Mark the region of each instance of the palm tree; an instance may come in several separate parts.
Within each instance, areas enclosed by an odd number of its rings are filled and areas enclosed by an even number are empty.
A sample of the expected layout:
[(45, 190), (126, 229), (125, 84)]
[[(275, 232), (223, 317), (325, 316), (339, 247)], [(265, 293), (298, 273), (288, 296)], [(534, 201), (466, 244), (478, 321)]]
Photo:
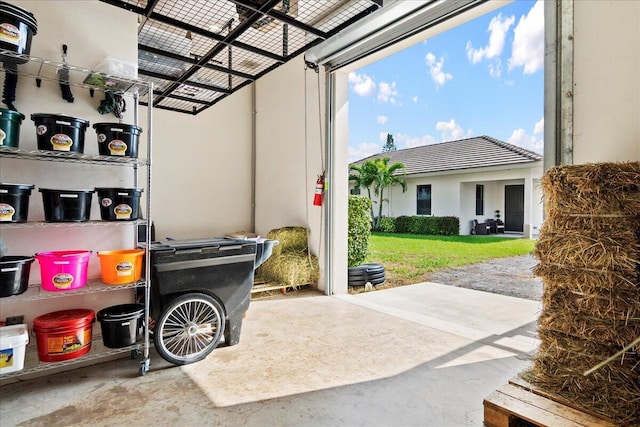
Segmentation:
[[(377, 230), (378, 222), (382, 215), (382, 206), (383, 202), (388, 200), (384, 198), (384, 192), (386, 188), (399, 183), (402, 187), (402, 191), (406, 192), (406, 184), (403, 176), (398, 176), (397, 172), (405, 168), (404, 164), (399, 162), (389, 165), (390, 158), (385, 157), (371, 160), (366, 160), (361, 166), (351, 165), (350, 169), (358, 172), (358, 175), (352, 174), (349, 175), (349, 180), (355, 182), (355, 188), (366, 187), (368, 196), (372, 201), (371, 215), (372, 219), (372, 228)], [(378, 215), (374, 215), (373, 203), (378, 203)], [(373, 200), (371, 191), (373, 187), (373, 194), (378, 198), (377, 202)]]

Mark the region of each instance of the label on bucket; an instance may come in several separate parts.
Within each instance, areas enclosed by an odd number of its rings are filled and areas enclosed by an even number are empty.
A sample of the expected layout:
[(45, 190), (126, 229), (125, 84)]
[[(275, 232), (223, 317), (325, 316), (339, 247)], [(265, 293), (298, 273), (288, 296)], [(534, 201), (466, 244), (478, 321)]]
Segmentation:
[(0, 40), (4, 42), (18, 46), (20, 45), (20, 39), (21, 33), (19, 29), (15, 25), (8, 23), (2, 23), (0, 26)]
[(37, 135), (43, 135), (47, 133), (47, 129), (48, 130), (46, 125), (38, 125), (36, 129)]
[(116, 219), (130, 219), (132, 214), (133, 210), (130, 205), (124, 204), (119, 204), (114, 208), (114, 212), (116, 216)]
[(0, 203), (0, 222), (7, 221), (12, 221), (14, 215), (16, 211), (11, 205), (4, 203)]
[(0, 146), (3, 145), (4, 145), (4, 141), (6, 137), (6, 132), (5, 134), (4, 130), (0, 129)]
[(68, 135), (64, 134), (56, 134), (51, 137), (50, 141), (55, 151), (70, 151), (70, 149), (73, 144), (73, 140)]
[(125, 142), (121, 140), (113, 140), (109, 142), (108, 147), (111, 155), (115, 155), (124, 156), (127, 149), (127, 146)]
[(53, 286), (57, 289), (69, 289), (74, 281), (74, 277), (70, 274), (66, 273), (58, 273), (52, 277), (52, 282)]
[(0, 368), (5, 368), (12, 367), (13, 365), (14, 359), (14, 355), (13, 348), (8, 348), (10, 349), (4, 349), (0, 350)]
[(49, 336), (47, 339), (47, 351), (49, 355), (61, 354), (74, 352), (82, 349), (91, 344), (91, 329), (89, 328), (82, 331), (71, 332), (57, 336)]
[(116, 274), (117, 276), (121, 277), (125, 276), (129, 276), (133, 274), (134, 265), (130, 262), (126, 261), (124, 261), (119, 263), (115, 266)]

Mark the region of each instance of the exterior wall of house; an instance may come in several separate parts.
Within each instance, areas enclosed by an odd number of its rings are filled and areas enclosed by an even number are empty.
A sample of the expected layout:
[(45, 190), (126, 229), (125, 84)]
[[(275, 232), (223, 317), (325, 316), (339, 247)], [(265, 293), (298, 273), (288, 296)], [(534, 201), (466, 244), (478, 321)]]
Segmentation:
[[(593, 162), (640, 160), (640, 78), (640, 2), (633, 0), (622, 1), (573, 2), (574, 12), (574, 124), (573, 161), (577, 164)], [(597, 27), (607, 31), (594, 31)]]
[[(480, 223), (489, 218), (495, 218), (495, 211), (499, 210), (504, 221), (505, 201), (505, 185), (525, 185), (525, 201), (524, 234), (527, 238), (537, 233), (542, 222), (543, 212), (541, 201), (541, 190), (538, 183), (542, 173), (542, 163), (538, 161), (534, 167), (479, 171), (463, 173), (433, 174), (417, 177), (406, 178), (407, 190), (404, 194), (399, 186), (394, 186), (389, 195), (389, 203), (383, 204), (383, 215), (395, 217), (403, 215), (417, 215), (417, 186), (430, 184), (432, 193), (431, 204), (433, 216), (455, 216), (460, 218), (460, 234), (470, 234), (471, 228), (471, 221), (477, 219)], [(484, 215), (475, 215), (475, 205), (476, 185), (484, 185)]]

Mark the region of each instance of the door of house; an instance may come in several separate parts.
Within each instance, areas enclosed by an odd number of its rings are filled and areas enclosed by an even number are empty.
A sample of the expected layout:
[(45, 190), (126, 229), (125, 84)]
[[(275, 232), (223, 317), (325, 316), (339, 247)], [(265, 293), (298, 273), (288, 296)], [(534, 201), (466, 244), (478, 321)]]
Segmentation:
[(505, 227), (505, 231), (523, 232), (524, 216), (524, 185), (505, 185), (505, 213), (504, 217)]

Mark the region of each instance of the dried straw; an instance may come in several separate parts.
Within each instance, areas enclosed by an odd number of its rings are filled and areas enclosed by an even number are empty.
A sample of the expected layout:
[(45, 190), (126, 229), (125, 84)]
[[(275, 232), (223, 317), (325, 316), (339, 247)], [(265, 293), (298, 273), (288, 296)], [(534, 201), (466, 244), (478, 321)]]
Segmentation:
[(610, 418), (621, 425), (640, 425), (640, 335), (640, 162), (630, 162), (555, 167), (548, 171), (542, 180), (547, 216), (534, 252), (539, 261), (533, 271), (544, 281), (543, 309), (538, 321), (541, 344), (532, 368), (527, 374), (529, 382)]
[(256, 273), (261, 279), (271, 282), (281, 283), (296, 288), (301, 285), (313, 283), (317, 283), (319, 276), (319, 269), (317, 257), (313, 256), (309, 257), (305, 254), (301, 255), (299, 254), (289, 253), (271, 257), (260, 266)]
[(267, 237), (269, 239), (274, 239), (279, 241), (279, 245), (274, 247), (272, 256), (276, 256), (280, 254), (293, 253), (306, 253), (308, 248), (308, 232), (306, 228), (302, 227), (296, 227), (293, 226), (289, 227), (285, 227), (272, 230), (268, 232)]

